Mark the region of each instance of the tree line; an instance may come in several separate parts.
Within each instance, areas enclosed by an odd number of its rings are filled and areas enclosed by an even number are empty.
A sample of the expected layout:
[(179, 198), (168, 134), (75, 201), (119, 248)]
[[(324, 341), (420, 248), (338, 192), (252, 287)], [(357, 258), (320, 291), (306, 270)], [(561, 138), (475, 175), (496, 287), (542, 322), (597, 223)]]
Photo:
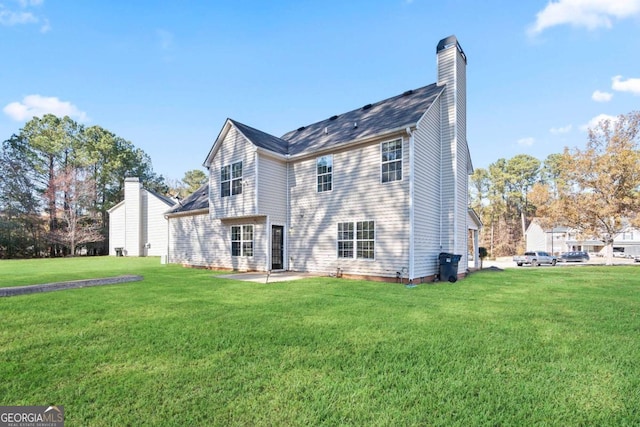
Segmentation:
[[(106, 254), (108, 250), (109, 209), (124, 199), (124, 177), (138, 176), (145, 188), (165, 195), (185, 197), (207, 181), (207, 176), (200, 170), (187, 171), (181, 181), (169, 181), (155, 173), (149, 156), (130, 142), (99, 126), (85, 127), (69, 118), (46, 115), (40, 118), (35, 117), (0, 146), (0, 258), (75, 255), (79, 246), (94, 254)], [(477, 168), (470, 178), (470, 204), (482, 219), (481, 244), (494, 257), (514, 254), (525, 249), (525, 231), (535, 217), (544, 228), (563, 226), (571, 227), (579, 238), (601, 240), (609, 246), (611, 255), (613, 238), (630, 227), (640, 227), (640, 112), (632, 112), (613, 121), (603, 121), (589, 131), (585, 149), (565, 148), (563, 152), (552, 154), (542, 161), (530, 155), (520, 154), (510, 159), (500, 158), (486, 168)]]
[(67, 117), (61, 118), (48, 114), (40, 118), (36, 116), (0, 146), (0, 258), (9, 258), (76, 255), (80, 247), (92, 254), (106, 254), (108, 250), (109, 209), (124, 198), (124, 178), (130, 176), (139, 177), (145, 188), (166, 195), (183, 194), (193, 190), (204, 181), (202, 171), (187, 172), (190, 182), (174, 182), (172, 186), (168, 185), (164, 177), (155, 173), (149, 156), (129, 141), (100, 126), (86, 127)]
[(481, 234), (481, 245), (487, 249), (491, 257), (511, 255), (525, 249), (525, 231), (535, 217), (545, 229), (561, 226), (570, 227), (580, 240), (597, 239), (606, 244), (609, 263), (612, 256), (613, 237), (631, 227), (640, 227), (640, 112), (633, 112), (611, 120), (604, 120), (588, 131), (588, 138), (584, 149), (566, 148), (560, 153), (551, 154), (542, 161), (532, 156), (524, 154), (517, 155), (510, 159), (499, 159), (488, 167), (476, 169), (470, 179), (470, 206), (477, 212), (484, 224)]

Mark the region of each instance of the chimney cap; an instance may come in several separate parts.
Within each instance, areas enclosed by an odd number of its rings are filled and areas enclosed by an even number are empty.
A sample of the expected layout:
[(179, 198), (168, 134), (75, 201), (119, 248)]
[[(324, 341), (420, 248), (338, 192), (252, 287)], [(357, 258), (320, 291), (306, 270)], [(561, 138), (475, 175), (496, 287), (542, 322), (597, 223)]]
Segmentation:
[(137, 177), (126, 177), (125, 180), (125, 182), (139, 182), (139, 178)]
[(457, 39), (455, 35), (451, 35), (441, 40), (440, 41), (437, 46), (436, 51), (437, 54), (443, 50), (447, 49), (452, 46), (456, 46), (456, 47), (462, 56), (466, 64), (467, 60), (467, 57)]

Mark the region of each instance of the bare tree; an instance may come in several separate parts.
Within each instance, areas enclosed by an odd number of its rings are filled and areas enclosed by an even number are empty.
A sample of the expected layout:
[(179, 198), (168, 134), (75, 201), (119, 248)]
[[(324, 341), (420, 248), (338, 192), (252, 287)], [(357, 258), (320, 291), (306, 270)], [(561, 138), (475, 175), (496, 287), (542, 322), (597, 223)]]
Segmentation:
[(62, 245), (68, 248), (71, 255), (75, 255), (77, 245), (102, 241), (104, 237), (100, 231), (101, 227), (99, 215), (93, 208), (96, 188), (95, 182), (86, 171), (80, 168), (67, 167), (54, 178), (55, 193), (48, 195), (49, 199), (54, 200), (60, 223), (56, 228), (50, 231), (50, 239), (54, 242)]

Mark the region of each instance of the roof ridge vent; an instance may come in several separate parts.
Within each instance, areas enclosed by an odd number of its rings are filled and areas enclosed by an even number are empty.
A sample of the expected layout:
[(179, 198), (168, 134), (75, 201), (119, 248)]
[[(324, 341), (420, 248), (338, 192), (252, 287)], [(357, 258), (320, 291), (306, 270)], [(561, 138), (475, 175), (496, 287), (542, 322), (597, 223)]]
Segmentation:
[(298, 128), (297, 131), (299, 132), (305, 129), (306, 127), (304, 126), (302, 126)]
[(413, 94), (413, 90), (408, 90), (406, 91), (401, 95), (406, 96)]
[(329, 120), (336, 120), (338, 117), (338, 115), (334, 115), (330, 117)]
[(362, 109), (363, 110), (367, 110), (371, 108), (372, 106), (372, 104), (367, 104), (363, 106)]

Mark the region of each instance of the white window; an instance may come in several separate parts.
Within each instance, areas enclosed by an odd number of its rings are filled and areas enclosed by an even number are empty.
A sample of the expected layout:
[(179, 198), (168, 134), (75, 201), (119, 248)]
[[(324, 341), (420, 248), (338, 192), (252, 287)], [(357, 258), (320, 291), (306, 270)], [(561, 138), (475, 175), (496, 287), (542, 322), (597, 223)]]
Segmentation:
[(242, 162), (237, 162), (230, 165), (223, 166), (221, 169), (221, 197), (226, 197), (243, 193), (242, 192)]
[(338, 258), (374, 259), (375, 247), (375, 225), (374, 221), (362, 221), (358, 222), (348, 222), (338, 223), (337, 248), (337, 254)]
[(354, 254), (354, 230), (352, 222), (348, 222), (344, 223), (338, 223), (338, 235), (337, 239), (338, 245), (338, 258), (353, 258)]
[(318, 158), (316, 163), (317, 167), (317, 192), (323, 192), (332, 190), (332, 155), (327, 155)]
[(374, 221), (364, 221), (362, 222), (356, 222), (356, 228), (357, 258), (370, 259), (374, 259), (375, 233)]
[(253, 225), (244, 225), (240, 226), (231, 226), (231, 246), (232, 256), (236, 256), (253, 257), (253, 236), (254, 234)]
[(385, 142), (381, 143), (381, 179), (383, 183), (402, 180), (402, 139), (398, 139), (393, 141)]

